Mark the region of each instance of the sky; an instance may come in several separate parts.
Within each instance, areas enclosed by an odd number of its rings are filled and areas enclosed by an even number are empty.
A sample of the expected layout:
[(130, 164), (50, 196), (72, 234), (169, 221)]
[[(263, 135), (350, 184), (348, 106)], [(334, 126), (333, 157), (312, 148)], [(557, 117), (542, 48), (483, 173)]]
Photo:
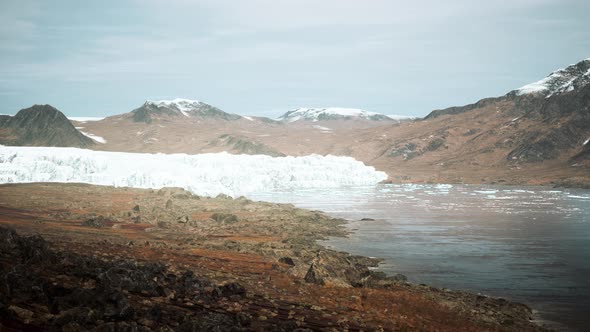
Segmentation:
[(128, 112), (138, 107), (146, 100), (185, 98), (204, 101), (231, 113), (275, 117), (298, 107), (353, 107), (386, 114), (424, 116), (435, 109), (467, 104), (486, 97), (497, 96), (544, 77), (554, 70), (590, 57), (590, 0), (511, 0), (507, 1), (437, 0), (398, 1), (392, 0), (175, 0), (163, 1), (147, 0), (87, 1), (1, 0), (0, 5), (0, 113), (11, 114), (34, 104), (50, 104), (70, 116), (105, 116)]

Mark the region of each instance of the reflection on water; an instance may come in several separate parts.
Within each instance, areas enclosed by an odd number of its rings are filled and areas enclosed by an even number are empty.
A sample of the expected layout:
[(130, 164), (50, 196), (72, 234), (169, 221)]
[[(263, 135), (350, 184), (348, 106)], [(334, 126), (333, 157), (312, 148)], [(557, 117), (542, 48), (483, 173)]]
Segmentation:
[[(542, 319), (563, 324), (571, 329), (582, 330), (590, 326), (590, 245), (590, 191), (570, 189), (557, 190), (544, 187), (523, 187), (456, 185), (380, 185), (376, 187), (360, 187), (323, 190), (304, 190), (293, 192), (279, 192), (251, 195), (254, 199), (292, 203), (299, 207), (325, 211), (334, 216), (352, 220), (348, 226), (355, 232), (348, 239), (337, 238), (325, 241), (324, 245), (353, 253), (384, 258), (381, 268), (384, 272), (405, 274), (413, 282), (504, 297), (531, 305)], [(363, 217), (376, 220), (360, 221)]]

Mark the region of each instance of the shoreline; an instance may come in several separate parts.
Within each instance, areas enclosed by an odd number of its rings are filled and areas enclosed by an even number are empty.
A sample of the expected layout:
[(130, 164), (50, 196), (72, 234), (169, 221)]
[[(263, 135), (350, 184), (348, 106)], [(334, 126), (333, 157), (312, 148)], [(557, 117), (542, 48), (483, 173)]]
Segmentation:
[[(251, 315), (250, 324), (277, 324), (290, 318), (281, 316), (281, 303), (291, 303), (295, 308), (291, 318), (298, 327), (311, 327), (321, 321), (326, 329), (330, 326), (400, 329), (436, 328), (443, 331), (470, 330), (540, 331), (545, 329), (528, 321), (533, 311), (525, 305), (474, 294), (406, 283), (402, 277), (389, 277), (379, 271), (370, 270), (379, 260), (331, 250), (318, 244), (317, 240), (332, 236), (346, 236), (345, 220), (332, 218), (322, 213), (295, 208), (289, 204), (254, 202), (243, 198), (233, 199), (221, 195), (216, 198), (197, 197), (179, 188), (165, 188), (158, 190), (103, 187), (80, 184), (36, 184), (0, 185), (0, 195), (6, 198), (0, 212), (0, 226), (10, 226), (17, 229), (18, 234), (38, 234), (47, 240), (51, 249), (66, 254), (73, 251), (104, 258), (111, 264), (118, 258), (165, 263), (168, 268), (175, 270), (188, 267), (197, 274), (219, 285), (238, 283), (248, 296), (228, 300), (244, 309), (239, 312)], [(257, 309), (260, 296), (278, 304), (278, 311)], [(165, 301), (170, 310), (178, 310), (174, 300)], [(325, 317), (312, 324), (304, 320)]]

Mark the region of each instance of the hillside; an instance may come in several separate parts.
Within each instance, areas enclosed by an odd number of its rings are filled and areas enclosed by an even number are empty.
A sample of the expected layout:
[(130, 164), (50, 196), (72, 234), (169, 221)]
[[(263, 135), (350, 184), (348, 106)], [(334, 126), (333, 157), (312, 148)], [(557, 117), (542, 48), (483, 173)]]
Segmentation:
[(95, 144), (93, 140), (79, 132), (65, 116), (57, 109), (49, 105), (35, 105), (29, 108), (20, 110), (15, 116), (0, 115), (0, 144), (18, 146), (45, 146), (68, 147), (90, 147)]
[[(587, 141), (590, 135), (590, 60), (585, 60), (566, 68), (556, 71), (544, 79), (508, 93), (501, 97), (483, 99), (474, 104), (434, 111), (423, 120), (404, 127), (387, 139), (377, 163), (391, 169), (390, 173), (396, 173), (395, 178), (412, 180), (412, 174), (426, 181), (536, 183), (545, 183), (576, 180), (582, 185), (589, 183)], [(372, 136), (377, 133), (364, 133), (365, 137)], [(386, 129), (382, 135), (390, 134)]]

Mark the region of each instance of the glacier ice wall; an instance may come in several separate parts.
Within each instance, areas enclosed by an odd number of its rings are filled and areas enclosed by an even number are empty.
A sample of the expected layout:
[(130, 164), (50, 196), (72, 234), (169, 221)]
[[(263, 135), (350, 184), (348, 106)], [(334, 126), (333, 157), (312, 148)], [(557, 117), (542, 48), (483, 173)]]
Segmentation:
[(191, 155), (183, 154), (159, 154), (108, 152), (69, 148), (37, 147), (14, 147), (0, 146), (0, 183), (45, 182), (76, 182), (103, 185), (123, 186), (141, 188), (182, 187), (196, 194), (212, 196), (222, 193), (234, 196), (245, 195), (258, 192), (268, 192), (276, 189), (319, 188), (326, 188), (352, 185), (372, 185), (386, 179), (387, 175), (350, 157), (323, 156), (315, 155), (300, 157), (272, 157), (261, 155), (234, 155), (226, 153), (218, 153)]

